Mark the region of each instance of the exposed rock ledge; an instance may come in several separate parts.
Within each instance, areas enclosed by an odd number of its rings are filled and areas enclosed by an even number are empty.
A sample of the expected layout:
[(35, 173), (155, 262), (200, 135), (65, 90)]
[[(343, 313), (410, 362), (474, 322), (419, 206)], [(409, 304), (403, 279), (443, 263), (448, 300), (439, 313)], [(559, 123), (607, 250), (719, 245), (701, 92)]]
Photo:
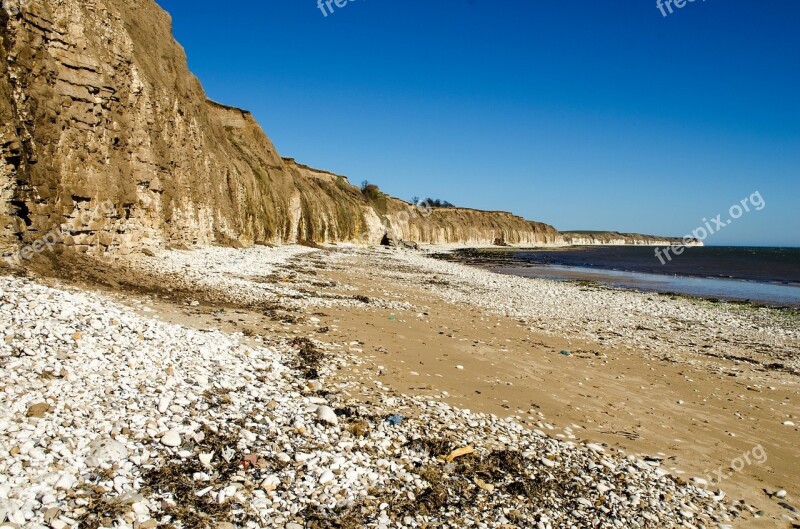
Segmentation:
[(219, 244), (242, 246), (265, 243), (360, 241), (376, 244), (388, 230), (399, 238), (425, 243), (473, 245), (507, 244), (533, 246), (571, 244), (649, 244), (648, 239), (623, 235), (619, 238), (563, 236), (551, 226), (506, 213), (447, 208), (423, 212), (409, 204), (390, 197), (370, 202), (343, 177), (282, 158), (249, 112), (208, 100), (198, 80), (189, 72), (184, 52), (172, 37), (170, 16), (151, 0), (35, 0), (15, 11), (0, 10), (0, 255), (14, 255), (41, 240), (91, 253), (128, 253), (146, 248)]

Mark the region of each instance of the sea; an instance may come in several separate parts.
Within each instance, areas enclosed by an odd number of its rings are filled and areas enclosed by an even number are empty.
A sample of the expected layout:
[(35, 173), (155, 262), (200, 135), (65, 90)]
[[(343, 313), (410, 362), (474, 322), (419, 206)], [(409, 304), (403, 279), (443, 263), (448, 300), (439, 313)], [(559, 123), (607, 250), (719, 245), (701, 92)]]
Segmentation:
[(450, 257), (456, 260), (486, 268), (499, 273), (561, 281), (589, 281), (616, 288), (690, 296), (719, 301), (735, 301), (775, 307), (800, 308), (800, 248), (738, 247), (687, 247), (681, 255), (669, 254), (673, 259), (661, 261), (656, 255), (654, 247), (634, 246), (592, 246), (549, 249), (482, 249), (460, 250)]

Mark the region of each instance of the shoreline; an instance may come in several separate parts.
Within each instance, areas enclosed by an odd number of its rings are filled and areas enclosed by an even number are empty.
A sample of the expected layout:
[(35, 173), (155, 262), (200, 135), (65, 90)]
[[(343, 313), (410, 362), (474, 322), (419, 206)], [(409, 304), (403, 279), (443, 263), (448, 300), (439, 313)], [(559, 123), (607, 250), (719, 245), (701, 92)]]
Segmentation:
[[(64, 283), (110, 296), (137, 315), (205, 333), (212, 331), (279, 352), (289, 362), (295, 353), (286, 344), (302, 336), (310, 339), (333, 363), (322, 368), (323, 397), (327, 402), (385, 416), (400, 412), (413, 430), (420, 416), (447, 404), (446, 420), (461, 423), (467, 435), (480, 422), (512, 421), (536, 436), (579, 447), (594, 446), (605, 454), (639, 461), (683, 487), (718, 490), (707, 478), (759, 445), (768, 457), (764, 464), (751, 464), (718, 485), (728, 494), (727, 521), (719, 517), (719, 527), (790, 527), (791, 512), (763, 493), (786, 489), (790, 504), (798, 494), (791, 467), (799, 428), (782, 425), (800, 416), (797, 398), (800, 336), (795, 320), (772, 312), (684, 299), (650, 299), (648, 295), (497, 274), (459, 264), (434, 260), (418, 252), (338, 245), (322, 250), (299, 247), (165, 251), (151, 257), (136, 255), (108, 265), (108, 270), (78, 261), (69, 274), (55, 280), (45, 268), (35, 281), (61, 288)], [(485, 432), (471, 441), (485, 458), (501, 445), (479, 445), (499, 438)], [(472, 484), (482, 501), (503, 501), (501, 479), (492, 493)], [(312, 405), (319, 396), (298, 381), (294, 387)], [(392, 431), (379, 420), (366, 419), (379, 437)], [(680, 512), (663, 518), (660, 527), (678, 526)], [(305, 419), (305, 431), (324, 436), (327, 432)], [(447, 440), (461, 431), (443, 428)], [(575, 503), (579, 512), (601, 513)], [(249, 407), (240, 397), (233, 397), (238, 406)], [(377, 519), (382, 511), (375, 504), (371, 510)], [(468, 439), (451, 439), (455, 448)]]
[[(687, 273), (685, 269), (673, 274), (655, 272), (647, 267), (637, 267), (623, 263), (594, 265), (568, 264), (563, 262), (542, 262), (513, 258), (514, 253), (530, 251), (537, 252), (564, 251), (564, 249), (497, 249), (493, 251), (489, 249), (470, 248), (436, 253), (432, 257), (479, 268), (502, 274), (556, 281), (584, 281), (614, 289), (628, 289), (639, 292), (681, 296), (721, 303), (739, 303), (782, 310), (796, 311), (800, 309), (800, 283), (784, 280)], [(593, 247), (574, 247), (566, 250), (573, 252), (593, 249)]]
[[(800, 311), (800, 299), (795, 304), (760, 297), (728, 296), (709, 294), (687, 290), (672, 290), (653, 287), (646, 288), (650, 284), (684, 280), (689, 282), (693, 280), (712, 283), (716, 281), (738, 283), (748, 286), (781, 287), (797, 289), (800, 296), (800, 284), (771, 282), (733, 278), (727, 278), (708, 276), (701, 276), (656, 274), (623, 270), (601, 269), (585, 269), (581, 267), (538, 265), (527, 267), (517, 267), (511, 266), (485, 268), (495, 273), (556, 281), (583, 281), (613, 289), (670, 296), (678, 296), (717, 303), (729, 303), (760, 308), (768, 308), (781, 311)], [(524, 270), (541, 269), (531, 274), (525, 274)]]

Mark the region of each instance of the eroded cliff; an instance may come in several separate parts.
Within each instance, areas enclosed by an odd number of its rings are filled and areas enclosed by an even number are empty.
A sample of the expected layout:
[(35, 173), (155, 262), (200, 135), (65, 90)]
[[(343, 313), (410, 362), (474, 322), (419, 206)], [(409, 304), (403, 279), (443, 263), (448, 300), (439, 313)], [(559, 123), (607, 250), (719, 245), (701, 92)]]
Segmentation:
[[(4, 9), (1, 16), (0, 107), (3, 123), (0, 133), (0, 242), (5, 250), (34, 242), (57, 230), (58, 243), (91, 252), (121, 251), (160, 245), (238, 244), (352, 240), (379, 241), (383, 231), (381, 216), (346, 179), (284, 160), (248, 112), (208, 101), (197, 79), (190, 74), (183, 51), (172, 37), (170, 17), (150, 0), (34, 0), (20, 9)], [(505, 215), (436, 212), (429, 223), (411, 222), (401, 235), (423, 241), (491, 243), (498, 236), (516, 242), (536, 242), (535, 233), (524, 220)], [(471, 215), (480, 219), (475, 228), (469, 225)], [(392, 209), (399, 210), (406, 206), (392, 202)]]
[(403, 239), (426, 243), (484, 245), (499, 242), (524, 245), (565, 244), (567, 240), (549, 225), (526, 221), (509, 213), (447, 208), (425, 211), (397, 199), (369, 200), (343, 177), (310, 168), (281, 157), (249, 112), (208, 101), (199, 81), (189, 72), (183, 49), (173, 40), (170, 16), (151, 0), (29, 0), (4, 2), (0, 15), (0, 253), (7, 256), (41, 243), (93, 253), (124, 253), (150, 247), (216, 244), (245, 245), (263, 243), (357, 241), (377, 244), (387, 229)]
[[(507, 212), (484, 211), (464, 208), (432, 208), (416, 205), (379, 193), (379, 197), (366, 200), (366, 210), (363, 214), (365, 230), (359, 234), (358, 240), (368, 243), (379, 242), (386, 231), (399, 240), (436, 244), (491, 245), (497, 242), (519, 245), (541, 245), (562, 244), (563, 240), (556, 229), (546, 224), (529, 221)], [(362, 196), (361, 191), (351, 186), (345, 177), (299, 164), (288, 158), (286, 164), (307, 182), (327, 182), (328, 187), (335, 184), (345, 187)]]
[[(291, 242), (301, 239), (350, 239), (365, 231), (365, 202), (355, 188), (304, 179), (286, 165), (249, 113), (207, 101), (199, 82), (189, 73), (183, 51), (172, 38), (170, 17), (150, 0), (33, 0), (19, 11), (4, 10), (1, 16), (0, 109), (4, 121), (0, 134), (0, 239), (6, 248), (33, 242), (54, 230), (62, 230), (64, 244), (81, 250), (125, 252), (146, 246), (222, 243)], [(115, 206), (110, 212), (100, 206), (108, 202)]]

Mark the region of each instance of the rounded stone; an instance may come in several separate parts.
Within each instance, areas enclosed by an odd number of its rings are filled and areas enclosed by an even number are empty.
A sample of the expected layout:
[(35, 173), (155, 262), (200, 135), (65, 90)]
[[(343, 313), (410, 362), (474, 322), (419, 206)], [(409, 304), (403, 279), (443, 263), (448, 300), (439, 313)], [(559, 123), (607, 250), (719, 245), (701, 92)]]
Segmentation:
[(177, 447), (181, 445), (182, 441), (181, 437), (178, 431), (174, 429), (168, 431), (162, 436), (161, 441), (162, 444), (168, 447)]
[(320, 421), (329, 424), (334, 425), (338, 425), (338, 418), (335, 413), (333, 409), (328, 406), (319, 406), (316, 411), (317, 417)]

